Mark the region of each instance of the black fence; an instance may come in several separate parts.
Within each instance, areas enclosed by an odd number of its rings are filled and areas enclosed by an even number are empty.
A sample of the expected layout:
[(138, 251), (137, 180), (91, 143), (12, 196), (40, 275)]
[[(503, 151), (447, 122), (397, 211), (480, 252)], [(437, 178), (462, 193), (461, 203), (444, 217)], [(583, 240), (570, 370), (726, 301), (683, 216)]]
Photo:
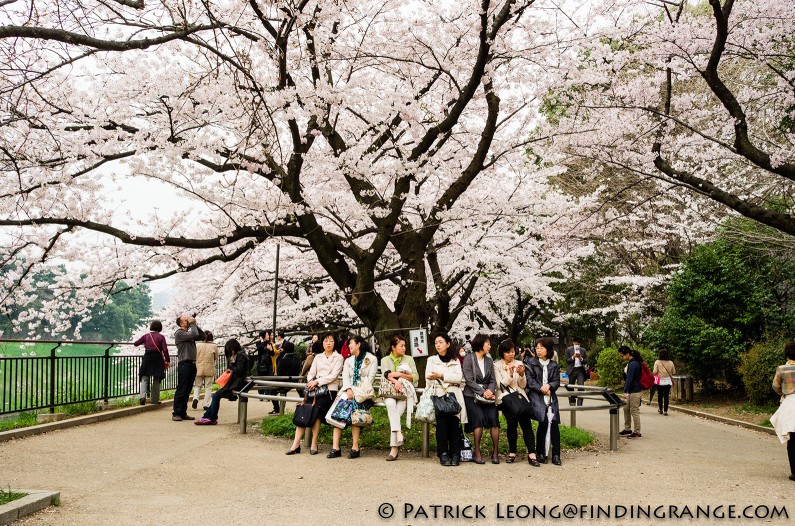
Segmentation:
[[(136, 351), (131, 343), (115, 342), (83, 342), (60, 340), (0, 340), (8, 349), (8, 344), (34, 345), (37, 351), (29, 356), (0, 356), (0, 415), (28, 411), (47, 409), (53, 413), (57, 407), (86, 402), (103, 400), (107, 404), (111, 399), (138, 396), (140, 391), (138, 373), (143, 357), (143, 347)], [(177, 355), (171, 355), (171, 368), (167, 370), (166, 377), (161, 384), (161, 391), (174, 390), (177, 384)], [(226, 361), (222, 351), (216, 363), (216, 377), (226, 369)], [(73, 343), (81, 346), (81, 355), (61, 355)], [(42, 352), (42, 346), (52, 346), (46, 352)]]

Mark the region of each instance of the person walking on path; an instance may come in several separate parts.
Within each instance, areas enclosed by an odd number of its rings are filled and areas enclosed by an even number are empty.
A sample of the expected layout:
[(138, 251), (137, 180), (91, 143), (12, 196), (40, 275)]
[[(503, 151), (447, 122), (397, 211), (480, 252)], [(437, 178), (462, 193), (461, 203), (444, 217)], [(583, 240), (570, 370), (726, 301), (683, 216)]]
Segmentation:
[[(573, 337), (573, 346), (567, 348), (566, 352), (567, 372), (569, 385), (583, 385), (588, 377), (587, 368), (587, 353), (585, 348), (581, 346), (582, 340), (578, 337)], [(584, 398), (574, 397), (570, 397), (569, 400), (570, 405), (582, 406), (584, 402)]]
[(151, 392), (150, 404), (159, 404), (160, 386), (161, 382), (166, 376), (166, 371), (170, 366), (170, 358), (165, 338), (162, 334), (162, 321), (154, 320), (150, 326), (150, 332), (135, 341), (134, 346), (144, 345), (145, 353), (139, 371), (140, 393), (140, 405), (145, 405), (147, 390)]
[(640, 382), (642, 367), (642, 358), (639, 352), (626, 346), (621, 346), (618, 350), (621, 359), (628, 362), (625, 371), (624, 398), (627, 399), (627, 403), (624, 407), (624, 429), (619, 434), (631, 439), (641, 438), (640, 406), (642, 402), (642, 389)]
[(197, 325), (194, 316), (180, 315), (176, 321), (179, 327), (175, 334), (175, 343), (178, 350), (178, 363), (177, 367), (178, 377), (178, 382), (174, 397), (172, 419), (173, 421), (194, 420), (194, 417), (187, 415), (188, 400), (196, 375), (197, 341), (204, 339), (204, 333)]
[(657, 375), (661, 378), (658, 386), (657, 384), (658, 398), (658, 413), (668, 416), (669, 399), (672, 386), (672, 376), (676, 374), (676, 370), (674, 364), (670, 359), (668, 349), (662, 348), (659, 352), (659, 359), (654, 362), (653, 369), (653, 374)]
[(215, 374), (215, 363), (219, 356), (218, 347), (213, 341), (214, 337), (211, 331), (204, 331), (205, 337), (203, 341), (197, 344), (196, 377), (194, 382), (193, 393), (192, 408), (197, 409), (201, 389), (204, 389), (204, 398), (202, 404), (203, 409), (207, 409), (210, 405)]
[(242, 388), (245, 384), (245, 380), (249, 370), (249, 362), (247, 353), (243, 352), (240, 344), (237, 339), (229, 339), (225, 345), (225, 352), (230, 356), (227, 370), (231, 372), (231, 376), (226, 385), (221, 388), (212, 395), (210, 403), (202, 417), (194, 422), (195, 425), (216, 425), (220, 406), (220, 401), (223, 397), (235, 402), (237, 398), (233, 392)]
[(777, 411), (770, 419), (775, 429), (777, 435), (782, 444), (786, 443), (791, 474), (788, 479), (795, 481), (795, 342), (790, 342), (785, 344), (784, 352), (787, 363), (778, 367), (775, 374), (772, 386), (774, 391), (781, 396), (781, 402)]

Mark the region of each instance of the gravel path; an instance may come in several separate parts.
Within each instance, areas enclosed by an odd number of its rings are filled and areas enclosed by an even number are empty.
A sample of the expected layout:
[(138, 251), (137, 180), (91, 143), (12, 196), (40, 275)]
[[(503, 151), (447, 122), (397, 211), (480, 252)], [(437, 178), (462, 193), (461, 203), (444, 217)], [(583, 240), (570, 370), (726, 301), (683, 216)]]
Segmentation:
[[(722, 521), (631, 519), (629, 510), (617, 520), (615, 507), (609, 520), (555, 519), (552, 505), (584, 505), (587, 518), (591, 506), (634, 505), (667, 506), (689, 507), (695, 516), (697, 506), (737, 505), (738, 515), (747, 505), (786, 506), (789, 518), (773, 518), (772, 524), (791, 524), (795, 514), (791, 498), (795, 484), (787, 479), (786, 450), (775, 437), (675, 413), (666, 418), (647, 406), (642, 407), (643, 439), (632, 441), (621, 439), (618, 453), (607, 450), (608, 415), (604, 411), (583, 412), (577, 417), (580, 426), (598, 434), (600, 451), (564, 452), (562, 467), (547, 465), (535, 469), (524, 463), (444, 468), (418, 454), (403, 453), (397, 462), (386, 463), (382, 451), (364, 451), (361, 459), (325, 459), (329, 446), (321, 447), (321, 455), (284, 456), (289, 443), (252, 432), (238, 435), (235, 404), (223, 401), (220, 426), (197, 427), (188, 422), (171, 422), (169, 407), (129, 417), (0, 444), (0, 484), (4, 486), (61, 490), (62, 505), (18, 522), (27, 525), (150, 525), (243, 524), (310, 525), (429, 524), (434, 522), (432, 505), (459, 505), (458, 513), (471, 516), (479, 505), (485, 518), (442, 520), (443, 524), (499, 524), (528, 522), (532, 519), (505, 519), (509, 505), (547, 506), (548, 518), (537, 524), (553, 522), (627, 524), (718, 522)], [(251, 402), (250, 419), (262, 418), (271, 404)], [(382, 502), (395, 505), (395, 516), (382, 520), (377, 513)], [(414, 511), (404, 518), (405, 505), (414, 505)], [(742, 521), (753, 524), (765, 522), (755, 519)], [(421, 504), (428, 517), (417, 513)], [(440, 519), (445, 509), (437, 508)], [(516, 514), (528, 509), (514, 508)]]

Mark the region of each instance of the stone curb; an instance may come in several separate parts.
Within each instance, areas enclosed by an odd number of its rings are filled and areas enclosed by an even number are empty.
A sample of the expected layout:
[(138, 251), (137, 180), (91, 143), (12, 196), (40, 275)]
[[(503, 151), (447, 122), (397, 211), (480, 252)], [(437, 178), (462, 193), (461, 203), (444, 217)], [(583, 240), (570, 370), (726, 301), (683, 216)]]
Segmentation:
[(0, 506), (0, 526), (5, 526), (18, 519), (42, 510), (51, 505), (58, 505), (60, 502), (60, 492), (49, 490), (35, 490), (19, 489), (14, 491), (27, 494), (26, 496), (15, 500)]
[(0, 443), (9, 440), (23, 438), (62, 429), (100, 422), (133, 415), (148, 411), (152, 411), (166, 407), (171, 407), (169, 403), (164, 402), (159, 405), (151, 405), (127, 407), (110, 410), (106, 410), (91, 414), (67, 419), (61, 421), (37, 425), (1, 432), (0, 433)]
[(702, 412), (677, 406), (670, 405), (669, 409), (675, 410), (687, 414), (705, 419), (741, 427), (752, 430), (776, 436), (775, 429), (738, 420)]

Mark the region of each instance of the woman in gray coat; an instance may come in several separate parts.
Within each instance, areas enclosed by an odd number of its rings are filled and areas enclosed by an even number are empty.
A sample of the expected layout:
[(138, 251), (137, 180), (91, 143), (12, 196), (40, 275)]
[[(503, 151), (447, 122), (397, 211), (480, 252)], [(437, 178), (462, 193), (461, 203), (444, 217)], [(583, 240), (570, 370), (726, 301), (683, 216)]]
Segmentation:
[(474, 434), (473, 461), (477, 464), (485, 464), (480, 449), (480, 444), (484, 428), (488, 428), (491, 435), (493, 447), (491, 464), (499, 464), (498, 448), (499, 440), (499, 421), (496, 405), (496, 380), (494, 376), (493, 361), (489, 354), (490, 348), (490, 342), (488, 336), (479, 333), (471, 340), (472, 352), (465, 357), (462, 368), (464, 379), (466, 383), (463, 393), (468, 421), (465, 428), (466, 432)]

